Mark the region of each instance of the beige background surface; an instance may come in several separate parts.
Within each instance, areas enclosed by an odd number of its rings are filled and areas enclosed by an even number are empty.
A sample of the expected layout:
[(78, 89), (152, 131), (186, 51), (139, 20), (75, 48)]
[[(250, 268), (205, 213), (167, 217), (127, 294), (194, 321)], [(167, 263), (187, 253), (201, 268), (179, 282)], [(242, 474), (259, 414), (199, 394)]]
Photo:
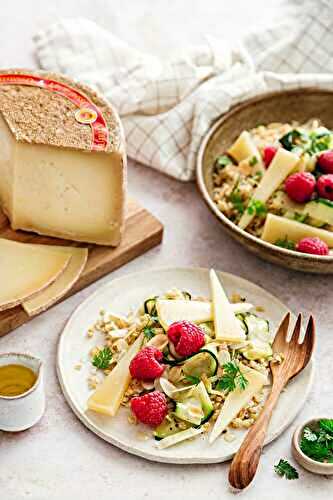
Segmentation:
[[(53, 500), (75, 498), (82, 500), (99, 499), (191, 500), (209, 498), (233, 498), (227, 487), (227, 465), (197, 466), (170, 466), (152, 463), (130, 456), (98, 439), (84, 428), (66, 405), (55, 375), (55, 359), (57, 338), (70, 314), (79, 303), (101, 284), (115, 277), (146, 268), (177, 265), (215, 267), (250, 279), (278, 296), (296, 312), (313, 313), (317, 317), (319, 336), (315, 385), (303, 412), (281, 438), (266, 448), (255, 486), (242, 496), (247, 499), (310, 499), (328, 498), (332, 493), (332, 479), (314, 476), (300, 469), (300, 480), (291, 482), (276, 477), (272, 466), (282, 457), (291, 459), (290, 446), (292, 431), (296, 424), (314, 415), (333, 416), (331, 372), (333, 343), (332, 278), (303, 275), (269, 265), (252, 256), (228, 238), (200, 199), (195, 184), (185, 185), (131, 163), (129, 170), (129, 191), (159, 217), (166, 226), (164, 244), (112, 274), (4, 338), (0, 339), (0, 351), (27, 351), (41, 356), (46, 364), (47, 411), (39, 425), (27, 432), (16, 435), (0, 433), (0, 500)], [(234, 40), (250, 29), (257, 29), (276, 17), (281, 2), (277, 0), (209, 0), (124, 0), (120, 1), (106, 0), (58, 0), (54, 2), (18, 0), (14, 2), (2, 1), (0, 8), (0, 67), (34, 67), (32, 36), (38, 30), (62, 17), (85, 16), (103, 25), (139, 48), (166, 56), (190, 42), (201, 42), (203, 34), (208, 33)]]

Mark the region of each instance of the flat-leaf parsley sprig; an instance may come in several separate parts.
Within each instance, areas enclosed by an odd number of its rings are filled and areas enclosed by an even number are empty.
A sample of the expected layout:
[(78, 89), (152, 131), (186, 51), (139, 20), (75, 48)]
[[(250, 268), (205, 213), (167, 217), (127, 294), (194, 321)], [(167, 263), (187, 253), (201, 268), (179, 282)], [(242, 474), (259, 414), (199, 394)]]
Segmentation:
[(92, 364), (96, 367), (103, 370), (108, 368), (111, 362), (112, 358), (112, 353), (109, 347), (105, 347), (97, 353), (94, 356), (92, 360)]
[(223, 365), (224, 374), (218, 382), (216, 388), (219, 390), (227, 390), (230, 392), (234, 391), (237, 388), (244, 390), (249, 382), (241, 371), (239, 365), (236, 361), (231, 361)]
[(288, 461), (284, 459), (280, 459), (279, 463), (273, 467), (275, 471), (279, 476), (284, 477), (289, 480), (298, 479), (299, 475), (297, 471)]

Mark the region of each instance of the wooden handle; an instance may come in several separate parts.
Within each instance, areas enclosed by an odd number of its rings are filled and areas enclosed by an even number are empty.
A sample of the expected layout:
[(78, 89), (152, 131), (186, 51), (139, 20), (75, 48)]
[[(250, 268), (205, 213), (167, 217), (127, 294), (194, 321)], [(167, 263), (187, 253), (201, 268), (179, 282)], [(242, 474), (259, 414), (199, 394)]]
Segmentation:
[(244, 489), (250, 484), (254, 477), (258, 466), (268, 426), (271, 419), (272, 413), (285, 383), (279, 380), (279, 384), (273, 385), (272, 390), (258, 419), (249, 431), (242, 444), (235, 456), (232, 462), (229, 473), (229, 481), (232, 487), (239, 489)]

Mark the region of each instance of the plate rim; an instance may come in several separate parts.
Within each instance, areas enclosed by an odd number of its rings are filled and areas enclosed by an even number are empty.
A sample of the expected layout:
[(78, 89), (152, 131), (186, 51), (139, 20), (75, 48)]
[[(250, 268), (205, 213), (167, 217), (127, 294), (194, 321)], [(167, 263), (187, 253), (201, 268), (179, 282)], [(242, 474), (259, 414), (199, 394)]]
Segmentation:
[[(115, 282), (147, 273), (147, 271), (142, 270), (132, 273), (126, 273), (125, 275), (112, 279), (100, 287), (82, 301), (74, 310), (66, 322), (59, 336), (57, 344), (56, 363), (56, 372), (60, 387), (66, 402), (76, 416), (86, 428), (100, 438), (118, 448), (132, 455), (140, 457), (153, 462), (175, 464), (175, 465), (206, 464), (222, 463), (232, 459), (235, 453), (231, 453), (220, 457), (207, 458), (185, 457), (159, 456), (148, 451), (139, 450), (129, 445), (124, 444), (122, 441), (107, 435), (100, 430), (96, 425), (92, 423), (86, 413), (80, 410), (75, 403), (66, 384), (61, 368), (61, 351), (65, 336), (65, 334), (74, 320), (76, 314), (84, 308), (87, 302), (92, 300)], [(265, 440), (264, 447), (276, 439), (291, 425), (301, 410), (305, 403), (313, 386), (315, 365), (313, 355), (307, 368), (310, 369), (309, 377), (309, 381), (294, 411), (282, 425)], [(287, 307), (282, 301), (262, 287), (238, 275), (232, 273), (216, 270), (217, 274), (227, 275), (264, 291), (267, 295), (272, 297), (284, 307)], [(182, 272), (186, 271), (197, 272), (209, 272), (209, 268), (199, 267), (189, 267), (177, 266), (175, 267), (163, 267), (155, 268), (149, 271), (158, 272), (175, 271)]]

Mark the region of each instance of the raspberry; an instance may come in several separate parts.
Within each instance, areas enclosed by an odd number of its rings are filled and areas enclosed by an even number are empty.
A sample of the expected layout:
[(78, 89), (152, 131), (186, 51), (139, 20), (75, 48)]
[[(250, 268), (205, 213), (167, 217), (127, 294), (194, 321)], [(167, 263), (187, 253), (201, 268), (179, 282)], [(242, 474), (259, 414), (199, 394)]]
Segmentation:
[(319, 194), (320, 197), (328, 199), (332, 201), (333, 201), (333, 174), (327, 174), (319, 177), (317, 181), (317, 190)]
[(326, 243), (319, 238), (317, 237), (306, 237), (299, 241), (299, 242), (296, 246), (296, 250), (300, 252), (305, 253), (319, 255), (328, 255), (329, 251), (329, 249)]
[(131, 400), (131, 409), (133, 413), (139, 421), (152, 427), (155, 427), (161, 424), (168, 412), (167, 400), (165, 396), (162, 392), (158, 391), (154, 391), (141, 396), (133, 397)]
[(285, 182), (285, 190), (290, 198), (294, 201), (301, 203), (305, 202), (310, 200), (315, 188), (316, 183), (315, 178), (311, 173), (307, 172), (299, 172), (289, 176)]
[(168, 331), (168, 336), (170, 340), (174, 345), (176, 352), (181, 356), (188, 356), (197, 352), (198, 352), (205, 342), (204, 332), (196, 325), (190, 322), (186, 321), (181, 321), (173, 323), (169, 328)]
[(277, 147), (273, 146), (267, 146), (264, 148), (263, 155), (263, 159), (266, 169), (269, 166), (277, 151)]
[(318, 157), (317, 162), (320, 168), (324, 173), (329, 174), (333, 174), (333, 150), (329, 150), (331, 151), (326, 151), (324, 152)]
[(153, 380), (160, 377), (164, 370), (165, 366), (159, 363), (163, 358), (163, 353), (155, 347), (151, 346), (147, 346), (140, 351), (132, 360), (129, 367), (132, 377), (138, 380)]

